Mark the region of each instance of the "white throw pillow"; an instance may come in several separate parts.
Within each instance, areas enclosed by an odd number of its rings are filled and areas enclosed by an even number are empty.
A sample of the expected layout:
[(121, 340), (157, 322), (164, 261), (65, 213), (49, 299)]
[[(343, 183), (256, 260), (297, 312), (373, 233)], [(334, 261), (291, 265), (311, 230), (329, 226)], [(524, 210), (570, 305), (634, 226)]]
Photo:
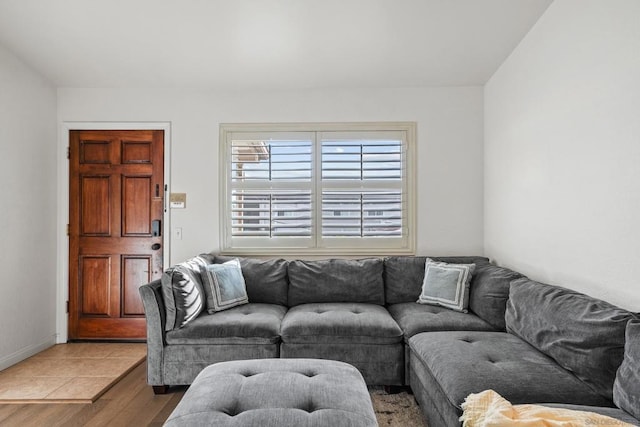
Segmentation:
[(210, 314), (231, 308), (239, 305), (248, 303), (248, 299), (246, 287), (239, 260), (235, 259), (221, 264), (210, 264), (202, 268), (202, 272), (203, 286), (206, 294), (207, 310)]
[(470, 280), (475, 269), (475, 264), (453, 264), (434, 261), (427, 257), (425, 265), (425, 273), (422, 287), (422, 291), (417, 302), (423, 304), (437, 305), (465, 313), (468, 312)]

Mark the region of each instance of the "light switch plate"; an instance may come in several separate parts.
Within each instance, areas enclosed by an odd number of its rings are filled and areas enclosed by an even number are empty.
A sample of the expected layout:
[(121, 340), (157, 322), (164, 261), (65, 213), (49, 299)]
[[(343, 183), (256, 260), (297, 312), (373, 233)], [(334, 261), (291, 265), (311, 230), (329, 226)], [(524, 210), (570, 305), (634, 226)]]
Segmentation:
[(177, 240), (182, 240), (182, 227), (175, 227), (173, 230), (173, 237)]

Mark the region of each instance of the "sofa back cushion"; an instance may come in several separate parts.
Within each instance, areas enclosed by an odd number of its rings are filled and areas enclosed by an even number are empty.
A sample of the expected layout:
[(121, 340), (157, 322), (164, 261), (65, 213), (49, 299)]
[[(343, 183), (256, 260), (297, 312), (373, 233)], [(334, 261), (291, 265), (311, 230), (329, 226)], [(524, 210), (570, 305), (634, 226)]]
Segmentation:
[(294, 306), (307, 303), (338, 302), (370, 303), (384, 305), (383, 264), (382, 259), (370, 258), (357, 260), (339, 259), (309, 261), (297, 260), (288, 262), (288, 275), (290, 283), (288, 297), (290, 306)]
[[(239, 258), (241, 268), (245, 283), (249, 303), (260, 303), (275, 304), (288, 306), (288, 298), (287, 261), (283, 259), (269, 259)], [(214, 263), (219, 264), (230, 261), (237, 257), (220, 256), (216, 255), (214, 258)]]
[(617, 373), (613, 390), (613, 398), (615, 405), (633, 415), (636, 419), (640, 420), (640, 320), (632, 320), (627, 323), (626, 331), (625, 348), (623, 361)]
[[(393, 304), (411, 302), (415, 302), (421, 294), (425, 271), (425, 266), (426, 256), (393, 256), (384, 258), (384, 276), (385, 300), (387, 304)], [(476, 266), (489, 263), (489, 258), (469, 256), (455, 256), (451, 257), (428, 257), (435, 261), (459, 264), (476, 264)]]
[(523, 275), (509, 269), (490, 264), (482, 264), (477, 266), (473, 276), (470, 289), (469, 309), (499, 331), (506, 331), (505, 316), (506, 305), (509, 297), (510, 281), (523, 277)]
[(599, 300), (572, 290), (536, 282), (524, 277), (511, 282), (510, 293), (505, 316), (507, 331), (516, 335), (553, 359), (564, 368), (572, 372), (597, 392), (610, 400), (614, 399), (612, 390), (616, 372), (622, 361), (624, 350), (626, 324), (635, 315), (604, 301)]

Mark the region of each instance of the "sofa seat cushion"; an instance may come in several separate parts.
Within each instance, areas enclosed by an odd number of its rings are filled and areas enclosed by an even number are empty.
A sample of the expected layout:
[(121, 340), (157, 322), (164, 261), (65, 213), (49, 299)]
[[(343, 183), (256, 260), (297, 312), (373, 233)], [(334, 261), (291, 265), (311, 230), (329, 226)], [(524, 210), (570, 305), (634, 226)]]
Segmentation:
[(297, 358), (304, 358), (337, 360), (354, 365), (362, 375), (368, 385), (403, 385), (404, 365), (404, 346), (402, 342), (391, 344), (375, 344), (331, 343), (324, 342), (318, 343), (293, 343), (281, 342), (280, 347), (280, 357), (284, 359)]
[(621, 409), (613, 407), (601, 407), (581, 405), (565, 404), (541, 404), (544, 406), (555, 408), (560, 408), (578, 411), (592, 412), (601, 415), (607, 416), (637, 426), (640, 421)]
[(439, 385), (450, 404), (460, 410), (460, 405), (469, 394), (492, 389), (514, 404), (527, 403), (565, 403), (601, 406), (611, 406), (613, 403), (601, 396), (569, 372), (560, 367), (555, 361), (516, 336), (501, 332), (431, 332), (415, 335), (409, 341), (412, 363), (417, 362), (422, 364)]
[(401, 342), (403, 337), (402, 330), (384, 307), (375, 304), (355, 303), (310, 303), (293, 307), (287, 312), (282, 323), (281, 335), (284, 343), (319, 343), (388, 344)]
[(419, 304), (415, 302), (409, 302), (390, 305), (388, 311), (403, 331), (406, 340), (419, 333), (425, 332), (444, 331), (495, 331), (492, 326), (474, 314), (470, 313), (464, 313), (437, 306)]
[(287, 310), (284, 306), (272, 304), (250, 303), (240, 306), (234, 307), (230, 309), (212, 314), (203, 314), (191, 322), (188, 326), (178, 330), (171, 331), (166, 334), (166, 344), (266, 344), (275, 343), (280, 340), (280, 326)]

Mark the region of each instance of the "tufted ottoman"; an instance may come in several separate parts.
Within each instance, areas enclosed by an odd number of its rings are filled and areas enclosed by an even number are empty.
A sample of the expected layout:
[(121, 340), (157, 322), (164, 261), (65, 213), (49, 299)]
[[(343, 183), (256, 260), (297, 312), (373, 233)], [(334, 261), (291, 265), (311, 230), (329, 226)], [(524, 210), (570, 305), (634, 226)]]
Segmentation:
[(197, 376), (181, 401), (166, 421), (165, 426), (258, 426), (262, 427), (299, 426), (324, 426), (341, 427), (378, 426), (368, 391), (361, 374), (353, 366), (339, 361), (312, 359), (257, 359), (216, 363), (207, 367)]

